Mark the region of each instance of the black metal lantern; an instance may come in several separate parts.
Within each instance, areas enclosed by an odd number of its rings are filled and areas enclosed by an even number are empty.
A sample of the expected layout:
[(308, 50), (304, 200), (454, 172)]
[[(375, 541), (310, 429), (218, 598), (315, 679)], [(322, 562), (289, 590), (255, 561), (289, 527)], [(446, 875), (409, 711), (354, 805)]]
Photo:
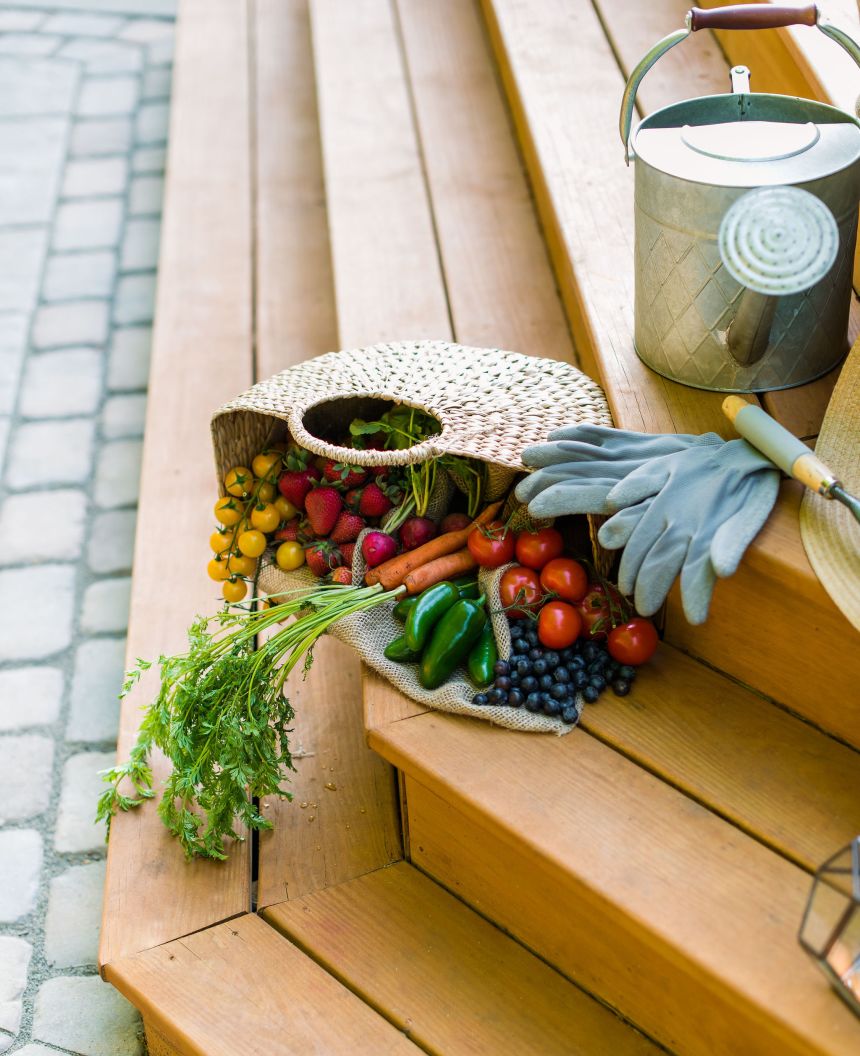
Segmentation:
[(835, 988), (856, 1014), (860, 1015), (860, 835), (830, 858), (817, 870), (800, 929), (799, 940), (804, 949), (818, 962)]

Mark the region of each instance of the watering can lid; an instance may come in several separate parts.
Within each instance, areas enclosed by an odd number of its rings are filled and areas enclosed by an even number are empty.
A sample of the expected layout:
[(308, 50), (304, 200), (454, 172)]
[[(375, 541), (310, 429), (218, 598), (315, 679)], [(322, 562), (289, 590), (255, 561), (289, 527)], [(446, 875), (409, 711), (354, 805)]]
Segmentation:
[(826, 104), (781, 96), (752, 94), (741, 96), (733, 94), (700, 98), (670, 105), (644, 119), (635, 132), (632, 143), (635, 156), (660, 171), (689, 181), (720, 186), (747, 187), (804, 183), (836, 173), (860, 159), (860, 128), (855, 118)]

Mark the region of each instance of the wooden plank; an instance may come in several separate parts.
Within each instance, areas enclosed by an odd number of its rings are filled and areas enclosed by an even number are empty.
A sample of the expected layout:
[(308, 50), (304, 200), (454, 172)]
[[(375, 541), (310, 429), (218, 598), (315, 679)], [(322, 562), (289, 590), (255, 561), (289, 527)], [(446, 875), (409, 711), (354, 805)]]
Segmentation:
[(575, 360), (570, 334), (509, 121), (476, 2), (461, 0), (397, 0), (410, 86), (456, 339), (466, 345), (497, 347), (569, 361)]
[(184, 1056), (303, 1056), (310, 1053), (372, 1056), (414, 1054), (418, 1051), (404, 1036), (261, 919), (250, 914), (114, 963), (108, 967), (107, 978), (140, 1010), (148, 1023)]
[[(126, 662), (184, 650), (185, 632), (196, 613), (215, 611), (214, 586), (206, 577), (201, 547), (210, 532), (214, 482), (204, 469), (211, 464), (209, 418), (212, 410), (251, 383), (251, 243), (246, 30), (245, 8), (226, 0), (183, 0), (178, 26), (170, 138), (169, 173), (164, 219)], [(186, 862), (178, 843), (168, 834), (151, 803), (115, 819), (110, 840), (100, 955), (102, 965), (248, 910), (250, 899), (250, 847), (232, 844), (227, 863)], [(125, 760), (134, 740), (143, 706), (155, 691), (155, 679), (149, 678), (122, 704), (118, 756)], [(157, 788), (170, 770), (159, 755), (153, 765)], [(167, 509), (175, 531), (171, 547), (164, 547), (164, 518)], [(201, 471), (192, 474), (176, 472), (176, 452)]]
[[(338, 343), (307, 0), (258, 0), (255, 11), (257, 199), (257, 377), (264, 378), (304, 359), (336, 348)], [(360, 662), (354, 652), (327, 638), (316, 646), (313, 674), (306, 680), (296, 671), (286, 685), (296, 713), (292, 742), (301, 756), (296, 761), (297, 771), (284, 786), (295, 796), (293, 802), (271, 797), (264, 798), (260, 807), (275, 829), (260, 836), (256, 902), (260, 907), (362, 874), (400, 858), (399, 816), (392, 768), (366, 747), (361, 717)]]
[(311, 0), (312, 30), (340, 340), (344, 348), (390, 340), (451, 337), (451, 327), (418, 144), (412, 120), (409, 95), (391, 6), (371, 0), (355, 0), (346, 6), (334, 0)]
[(584, 709), (582, 728), (811, 872), (860, 830), (860, 753), (850, 749), (664, 644), (649, 664), (641, 670), (629, 697), (621, 699), (607, 692), (598, 705)]
[[(699, 1056), (716, 1052), (830, 1054), (855, 1052), (860, 1036), (860, 1025), (834, 996), (822, 974), (797, 945), (796, 932), (809, 888), (810, 876), (583, 732), (557, 739), (495, 729), (451, 716), (428, 713), (371, 733), (371, 744), (406, 773), (411, 848), (414, 862), (570, 976), (672, 1049)], [(423, 797), (418, 782), (433, 794)]]
[(657, 1056), (657, 1047), (413, 867), (403, 863), (308, 897), (269, 908), (264, 917), (425, 1050), (450, 1056), (481, 1056), (486, 1053), (531, 1056)]

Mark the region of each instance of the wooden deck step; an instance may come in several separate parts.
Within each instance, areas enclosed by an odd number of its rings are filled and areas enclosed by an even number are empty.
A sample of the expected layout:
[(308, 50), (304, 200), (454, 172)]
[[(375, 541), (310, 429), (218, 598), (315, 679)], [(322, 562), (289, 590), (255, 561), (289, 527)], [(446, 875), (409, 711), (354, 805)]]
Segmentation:
[(776, 1052), (798, 1056), (848, 1056), (860, 1043), (860, 1027), (797, 943), (796, 932), (810, 884), (809, 874), (582, 730), (560, 739), (515, 733), (440, 714), (426, 712), (371, 731), (370, 744), (405, 772), (410, 860), (559, 969), (671, 1049), (697, 1056), (723, 1052), (768, 1056)]
[(412, 866), (402, 863), (309, 896), (268, 908), (265, 918), (425, 1051), (450, 1056), (514, 1056), (657, 1056), (658, 1047)]

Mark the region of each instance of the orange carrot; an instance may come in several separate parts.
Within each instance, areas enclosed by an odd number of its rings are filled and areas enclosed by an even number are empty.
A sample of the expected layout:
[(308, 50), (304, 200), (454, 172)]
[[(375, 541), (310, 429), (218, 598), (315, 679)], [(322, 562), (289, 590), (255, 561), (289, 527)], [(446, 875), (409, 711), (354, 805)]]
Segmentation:
[(404, 578), (403, 583), (409, 595), (418, 594), (429, 587), (437, 583), (454, 578), (472, 570), (477, 567), (477, 563), (467, 547), (452, 554), (445, 555), (429, 562), (412, 571)]
[(374, 568), (368, 570), (365, 576), (365, 581), (369, 586), (381, 582), (387, 591), (401, 585), (410, 573), (431, 561), (462, 549), (466, 544), (469, 535), (474, 528), (487, 523), (493, 519), (501, 508), (501, 501), (490, 505), (467, 527), (458, 531), (443, 533), (419, 547), (390, 559)]

